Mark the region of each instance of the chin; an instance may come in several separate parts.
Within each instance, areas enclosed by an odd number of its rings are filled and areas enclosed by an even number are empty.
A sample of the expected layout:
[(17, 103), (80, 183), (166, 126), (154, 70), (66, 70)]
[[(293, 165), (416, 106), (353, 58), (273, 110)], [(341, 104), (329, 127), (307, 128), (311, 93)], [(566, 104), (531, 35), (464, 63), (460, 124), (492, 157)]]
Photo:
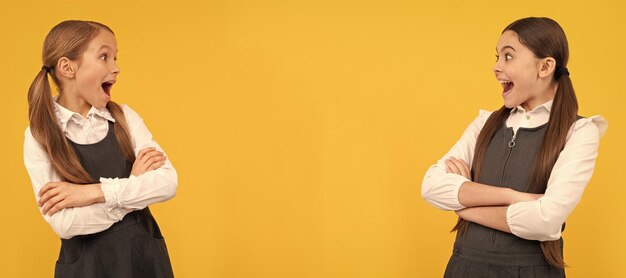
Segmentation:
[(504, 106), (507, 108), (511, 109), (517, 106), (513, 104), (510, 104), (504, 103)]
[(103, 102), (99, 103), (95, 103), (91, 105), (98, 109), (102, 109), (105, 108), (108, 103), (109, 102)]
[(504, 106), (509, 109), (517, 107), (519, 104), (516, 103), (512, 101), (509, 101), (505, 100), (504, 102)]

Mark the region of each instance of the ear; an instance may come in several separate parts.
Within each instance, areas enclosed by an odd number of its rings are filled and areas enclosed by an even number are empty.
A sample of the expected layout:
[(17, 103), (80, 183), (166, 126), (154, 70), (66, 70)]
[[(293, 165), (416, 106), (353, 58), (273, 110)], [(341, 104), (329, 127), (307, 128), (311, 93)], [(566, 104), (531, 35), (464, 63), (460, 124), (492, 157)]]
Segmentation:
[(66, 57), (63, 57), (58, 60), (55, 71), (56, 70), (57, 74), (66, 78), (71, 79), (75, 77), (77, 65), (76, 63)]
[(539, 69), (538, 73), (540, 78), (544, 78), (549, 76), (554, 73), (554, 72), (556, 68), (556, 60), (551, 57), (547, 57), (540, 60), (538, 65)]

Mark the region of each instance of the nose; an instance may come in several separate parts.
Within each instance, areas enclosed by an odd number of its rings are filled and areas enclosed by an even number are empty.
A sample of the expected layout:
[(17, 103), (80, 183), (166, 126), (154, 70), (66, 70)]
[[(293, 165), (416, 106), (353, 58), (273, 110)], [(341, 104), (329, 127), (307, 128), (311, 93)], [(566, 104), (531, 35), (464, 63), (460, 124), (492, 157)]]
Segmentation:
[(502, 68), (499, 62), (500, 61), (496, 61), (496, 63), (494, 65), (493, 70), (495, 74), (502, 72)]
[(114, 66), (112, 70), (112, 73), (116, 75), (120, 73), (121, 71), (121, 70), (117, 64), (115, 61)]

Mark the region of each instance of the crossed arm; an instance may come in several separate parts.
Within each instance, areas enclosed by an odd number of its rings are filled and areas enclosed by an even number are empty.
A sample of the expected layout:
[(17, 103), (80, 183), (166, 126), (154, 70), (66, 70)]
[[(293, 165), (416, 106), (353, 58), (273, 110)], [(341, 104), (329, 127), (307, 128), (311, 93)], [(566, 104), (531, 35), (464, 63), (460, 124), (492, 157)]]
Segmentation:
[[(508, 206), (518, 202), (531, 201), (541, 198), (544, 194), (536, 194), (521, 192), (508, 188), (498, 187), (467, 181), (462, 184), (459, 190), (458, 197), (459, 202), (466, 208), (455, 211), (458, 216), (464, 219), (478, 224), (505, 232), (511, 233), (506, 214)], [(471, 181), (469, 166), (465, 162), (454, 157), (445, 160), (446, 168), (446, 172), (460, 175)]]
[[(42, 214), (50, 216), (65, 208), (88, 206), (97, 203), (105, 203), (105, 197), (100, 183), (83, 185), (66, 182), (49, 182), (42, 187), (38, 194), (39, 197), (38, 204), (42, 209)], [(131, 170), (131, 175), (135, 176), (139, 176), (148, 171), (154, 170), (164, 165), (166, 159), (163, 152), (158, 151), (153, 147), (149, 147), (141, 150), (138, 154)]]
[(29, 128), (25, 131), (24, 152), (24, 162), (29, 175), (35, 196), (44, 219), (60, 237), (66, 239), (78, 235), (91, 234), (105, 230), (132, 211), (142, 209), (151, 204), (167, 201), (175, 196), (178, 183), (178, 175), (164, 151), (155, 140), (139, 115), (126, 105), (121, 105), (127, 121), (136, 157), (130, 177), (108, 178), (100, 178), (98, 183), (77, 186), (69, 183), (61, 182), (62, 178), (56, 173), (46, 152), (34, 138)]
[(485, 226), (514, 234), (524, 239), (546, 241), (560, 238), (562, 224), (580, 201), (585, 188), (591, 178), (598, 153), (599, 138), (606, 132), (607, 123), (600, 115), (578, 120), (571, 128), (564, 148), (561, 152), (553, 168), (544, 194), (532, 194), (515, 191), (511, 189), (472, 182), (469, 178), (470, 172), (466, 162), (472, 161), (477, 137), (489, 114), (482, 112), (468, 127), (461, 138), (443, 158), (429, 168), (422, 184), (422, 196), (434, 206), (444, 210), (453, 210), (462, 218)]

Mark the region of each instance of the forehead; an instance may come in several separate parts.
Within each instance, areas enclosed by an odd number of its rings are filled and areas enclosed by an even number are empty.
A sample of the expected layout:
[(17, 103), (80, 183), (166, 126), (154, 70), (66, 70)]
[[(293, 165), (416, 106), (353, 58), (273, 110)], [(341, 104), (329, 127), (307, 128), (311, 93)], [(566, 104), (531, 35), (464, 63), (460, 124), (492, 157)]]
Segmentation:
[(498, 41), (496, 48), (497, 51), (501, 51), (504, 47), (509, 46), (510, 46), (517, 50), (524, 48), (524, 47), (519, 40), (519, 37), (514, 31), (508, 30), (501, 35)]
[(108, 49), (114, 52), (117, 52), (117, 42), (114, 35), (110, 32), (106, 30), (101, 30), (96, 37), (93, 38), (89, 43), (87, 47), (87, 52), (95, 52), (101, 49)]

